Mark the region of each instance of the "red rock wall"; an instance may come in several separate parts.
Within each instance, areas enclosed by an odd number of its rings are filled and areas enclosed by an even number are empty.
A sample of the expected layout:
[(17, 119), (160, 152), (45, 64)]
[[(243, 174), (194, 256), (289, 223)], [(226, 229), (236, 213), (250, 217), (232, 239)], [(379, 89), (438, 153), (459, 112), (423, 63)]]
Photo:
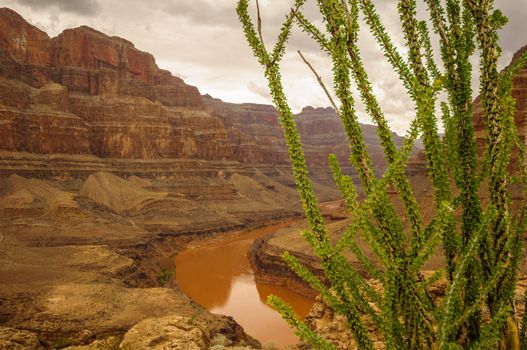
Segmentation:
[[(0, 95), (0, 121), (5, 126), (1, 132), (0, 150), (21, 151), (50, 154), (56, 153), (91, 154), (105, 158), (190, 158), (232, 160), (254, 164), (289, 164), (289, 158), (276, 110), (271, 105), (226, 103), (209, 97), (203, 98), (195, 87), (186, 84), (166, 71), (158, 68), (152, 55), (136, 49), (132, 43), (122, 38), (111, 37), (86, 26), (66, 30), (58, 36), (52, 39), (9, 9), (0, 10), (0, 41), (0, 86), (6, 87)], [(316, 108), (307, 107), (296, 118), (305, 147), (306, 157), (310, 166), (327, 167), (327, 154), (334, 153), (345, 163), (348, 157), (348, 143), (336, 114), (331, 108)], [(382, 152), (375, 137), (375, 128), (364, 126), (366, 139), (375, 161), (382, 158)]]
[(3, 7), (0, 11), (0, 15), (2, 19), (0, 22), (0, 31), (1, 35), (0, 44), (0, 49), (6, 57), (18, 63), (40, 66), (48, 66), (50, 62), (50, 39), (47, 34), (26, 22), (18, 13)]
[(187, 158), (220, 159), (227, 158), (230, 152), (225, 128), (221, 120), (204, 112), (202, 98), (197, 88), (188, 85), (167, 71), (158, 68), (152, 55), (136, 49), (132, 43), (122, 38), (111, 37), (85, 26), (66, 30), (58, 36), (52, 39), (11, 10), (4, 8), (0, 12), (0, 122), (4, 126), (0, 130), (0, 150), (51, 154), (55, 153), (92, 154), (102, 157), (121, 158)]
[(71, 91), (85, 92), (94, 95), (109, 95), (128, 94), (146, 97), (169, 105), (202, 108), (203, 103), (197, 88), (187, 85), (180, 79), (157, 67), (154, 57), (150, 54), (136, 49), (132, 43), (119, 37), (111, 37), (86, 26), (66, 30), (58, 36), (52, 39), (45, 33), (28, 23), (18, 13), (3, 7), (0, 11), (0, 74), (5, 77), (20, 80), (34, 87), (40, 87), (51, 80), (66, 86)]
[(255, 104), (242, 104), (226, 103), (220, 100), (206, 96), (204, 99), (206, 105), (206, 109), (213, 115), (221, 119), (227, 130), (227, 135), (232, 151), (228, 158), (245, 163), (287, 164), (289, 160), (283, 134), (278, 121), (278, 116), (276, 111), (273, 106), (269, 105)]
[[(256, 104), (238, 104), (226, 103), (206, 95), (204, 99), (207, 110), (222, 119), (228, 130), (228, 137), (233, 149), (232, 158), (245, 163), (261, 163), (284, 164), (290, 163), (283, 135), (283, 132), (279, 124), (278, 115), (273, 106)], [(327, 167), (327, 160), (330, 153), (335, 153), (345, 167), (349, 162), (349, 145), (340, 120), (332, 108), (320, 108), (306, 107), (295, 117), (308, 164), (314, 167)], [(362, 124), (365, 141), (376, 168), (379, 173), (383, 171), (385, 165), (383, 151), (377, 136), (375, 126)], [(402, 138), (393, 133), (396, 144), (400, 146), (402, 142)]]
[[(516, 100), (516, 112), (514, 118), (515, 122), (521, 142), (525, 142), (525, 137), (527, 118), (527, 69), (522, 69), (513, 79), (512, 97)], [(473, 124), (477, 141), (478, 153), (482, 155), (486, 146), (486, 136), (485, 126), (483, 118), (483, 108), (479, 96), (474, 103), (474, 109)], [(518, 149), (513, 149), (512, 157), (510, 167), (511, 171), (519, 172)], [(519, 58), (521, 54), (527, 51), (527, 45), (518, 51), (514, 56), (511, 62), (515, 62)]]
[[(516, 102), (516, 112), (514, 118), (515, 122), (521, 142), (527, 142), (525, 137), (527, 118), (527, 69), (522, 69), (513, 79), (512, 95)], [(473, 116), (472, 120), (476, 139), (478, 155), (482, 155), (486, 146), (487, 138), (483, 116), (483, 109), (480, 98), (478, 95), (473, 104)], [(424, 153), (420, 152), (410, 159), (406, 173), (413, 177), (412, 181), (414, 185), (422, 187), (421, 178), (427, 176), (426, 159)], [(509, 169), (513, 172), (518, 173), (520, 164), (518, 158), (519, 156), (517, 148), (513, 148)], [(513, 57), (512, 62), (515, 62), (523, 52), (527, 51), (527, 45), (518, 51)], [(512, 195), (513, 199), (521, 198), (521, 192), (516, 188), (512, 188)], [(426, 184), (430, 189), (430, 184)]]

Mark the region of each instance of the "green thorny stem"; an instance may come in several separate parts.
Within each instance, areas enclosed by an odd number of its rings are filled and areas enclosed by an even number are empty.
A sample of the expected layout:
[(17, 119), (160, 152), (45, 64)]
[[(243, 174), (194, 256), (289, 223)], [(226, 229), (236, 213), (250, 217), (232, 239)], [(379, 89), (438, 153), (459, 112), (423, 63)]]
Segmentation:
[[(499, 50), (496, 31), (505, 21), (500, 12), (493, 11), (492, 0), (423, 0), (429, 15), (428, 21), (417, 19), (416, 0), (398, 0), (398, 7), (407, 55), (403, 57), (383, 26), (373, 0), (316, 0), (324, 28), (313, 24), (302, 11), (305, 0), (296, 0), (286, 17), (273, 49), (268, 51), (264, 43), (258, 1), (256, 27), (249, 13), (249, 0), (238, 0), (237, 11), (247, 40), (264, 71), (286, 140), (297, 187), (310, 227), (304, 235), (321, 261), (326, 279), (320, 280), (291, 254), (285, 253), (284, 258), (289, 267), (312, 287), (334, 311), (344, 316), (359, 349), (374, 349), (374, 337), (380, 338), (386, 349), (407, 349), (514, 348), (519, 341), (512, 303), (523, 246), (523, 234), (526, 225), (524, 200), (515, 216), (510, 205), (509, 184), (513, 182), (508, 170), (513, 145), (518, 147), (523, 170), (518, 182), (526, 186), (525, 151), (516, 133), (514, 119), (515, 108), (511, 93), (513, 76), (527, 62), (527, 54), (515, 65), (500, 75), (497, 70)], [(283, 89), (280, 66), (294, 24), (311, 37), (331, 59), (337, 111), (350, 145), (350, 162), (357, 174), (366, 197), (360, 201), (355, 184), (350, 176), (343, 174), (335, 156), (329, 156), (329, 162), (335, 182), (344, 199), (352, 221), (342, 236), (332, 245), (312, 186), (294, 117)], [(390, 129), (366, 71), (358, 45), (360, 14), (398, 76), (415, 106), (415, 118), (402, 148), (397, 150)], [(418, 134), (423, 140), (426, 163), (434, 191), (435, 215), (426, 223), (404, 170)], [(356, 111), (356, 101), (351, 90), (354, 84), (364, 108), (376, 125), (387, 163), (386, 173), (377, 178), (365, 144)], [(487, 137), (485, 153), (478, 156), (472, 116), (472, 67), (470, 60), (478, 43), (481, 54), (481, 93)], [(268, 300), (297, 331), (298, 335), (317, 348), (330, 349), (336, 348), (315, 331), (308, 328), (286, 303), (273, 296)], [(427, 279), (420, 273), (423, 266), (440, 246), (444, 249), (448, 293), (441, 302), (431, 297), (430, 287), (441, 275), (441, 269)], [(343, 253), (348, 248), (361, 263), (368, 276), (363, 278), (350, 264)], [(485, 206), (479, 195), (483, 183), (488, 186), (489, 200)], [(398, 210), (388, 192), (394, 187), (403, 208)], [(369, 252), (364, 251), (357, 242), (358, 235), (367, 243)], [(381, 283), (381, 291), (371, 287), (370, 277)], [(445, 129), (442, 139), (438, 129), (438, 114)], [(435, 47), (439, 48), (442, 65), (435, 62)], [(480, 317), (484, 310), (490, 310), (490, 317)], [(435, 36), (431, 35), (427, 25), (432, 25)], [(440, 45), (433, 45), (432, 40), (438, 38)], [(313, 67), (308, 64), (320, 81)]]

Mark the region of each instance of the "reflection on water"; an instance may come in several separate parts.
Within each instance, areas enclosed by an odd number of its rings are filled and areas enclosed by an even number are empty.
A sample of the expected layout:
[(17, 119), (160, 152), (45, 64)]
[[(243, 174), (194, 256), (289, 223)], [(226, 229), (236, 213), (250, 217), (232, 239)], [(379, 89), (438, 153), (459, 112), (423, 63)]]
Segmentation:
[(269, 227), (253, 231), (236, 239), (231, 239), (196, 248), (189, 249), (176, 256), (176, 280), (185, 293), (210, 311), (231, 316), (244, 327), (245, 331), (263, 343), (271, 342), (280, 345), (295, 344), (298, 340), (294, 333), (282, 319), (279, 314), (264, 302), (269, 294), (276, 294), (291, 304), (297, 313), (304, 318), (312, 304), (312, 300), (295, 293), (287, 288), (255, 283), (253, 273), (247, 259), (246, 254), (255, 238), (276, 231), (281, 225)]

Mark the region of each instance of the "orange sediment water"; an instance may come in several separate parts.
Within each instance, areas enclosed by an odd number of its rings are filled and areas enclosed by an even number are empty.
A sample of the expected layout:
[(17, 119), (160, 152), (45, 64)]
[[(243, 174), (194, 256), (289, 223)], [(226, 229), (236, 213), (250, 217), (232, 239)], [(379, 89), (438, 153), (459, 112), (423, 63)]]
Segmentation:
[(266, 304), (266, 299), (269, 294), (274, 294), (289, 302), (300, 316), (304, 317), (313, 304), (312, 300), (296, 293), (288, 288), (257, 283), (254, 280), (254, 275), (246, 255), (255, 238), (274, 232), (285, 225), (279, 224), (254, 230), (238, 236), (216, 241), (206, 245), (185, 250), (176, 257), (176, 279), (178, 284), (186, 294), (211, 312), (232, 316), (238, 323), (244, 327), (245, 331), (263, 343), (273, 343), (277, 345), (287, 345), (296, 343), (298, 339), (291, 328), (284, 321), (278, 313)]

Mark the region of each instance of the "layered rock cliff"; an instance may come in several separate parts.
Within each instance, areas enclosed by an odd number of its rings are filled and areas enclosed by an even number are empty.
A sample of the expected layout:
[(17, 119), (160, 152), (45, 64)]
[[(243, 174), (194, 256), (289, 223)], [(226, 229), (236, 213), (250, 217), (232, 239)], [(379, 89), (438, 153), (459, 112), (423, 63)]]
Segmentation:
[[(38, 154), (88, 154), (103, 158), (151, 159), (174, 158), (221, 160), (232, 160), (250, 164), (288, 165), (288, 156), (275, 109), (269, 105), (225, 103), (205, 95), (203, 99), (196, 87), (189, 86), (169, 72), (158, 68), (152, 55), (136, 49), (132, 43), (119, 37), (111, 37), (86, 26), (66, 30), (54, 39), (28, 23), (14, 11), (4, 8), (0, 12), (0, 85), (3, 92), (0, 97), (0, 117), (3, 127), (0, 133), (0, 150)], [(347, 158), (347, 143), (338, 119), (332, 109), (306, 107), (298, 116), (298, 123), (306, 148), (307, 159), (313, 167), (326, 165), (327, 152), (336, 152), (343, 160)], [(364, 125), (365, 136), (375, 158), (382, 158), (374, 127)]]
[[(341, 122), (333, 108), (329, 107), (325, 108), (321, 108), (305, 107), (296, 117), (299, 130), (305, 150), (308, 164), (327, 166), (327, 156), (331, 153), (335, 154), (342, 164), (348, 164), (349, 152), (349, 142), (343, 130)], [(379, 140), (376, 126), (366, 124), (362, 124), (362, 130), (366, 147), (372, 159), (373, 165), (377, 174), (382, 174), (386, 165), (384, 157), (384, 153)], [(395, 133), (392, 133), (393, 140), (399, 148), (403, 142), (403, 138)]]
[(2, 150), (46, 154), (66, 153), (71, 154), (90, 154), (105, 158), (184, 158), (223, 159), (228, 153), (225, 129), (220, 121), (204, 111), (202, 98), (197, 88), (188, 85), (167, 71), (158, 68), (152, 55), (136, 49), (132, 43), (122, 38), (111, 37), (85, 26), (67, 30), (52, 39), (10, 9), (0, 9), (0, 71), (2, 92), (0, 117), (3, 126), (0, 136)]
[[(279, 124), (278, 113), (272, 106), (248, 103), (240, 104), (226, 103), (205, 94), (204, 99), (206, 108), (211, 114), (220, 118), (226, 127), (232, 153), (230, 158), (244, 163), (256, 163), (289, 164), (289, 158), (282, 131)], [(355, 174), (349, 165), (349, 143), (343, 129), (342, 124), (333, 108), (316, 108), (308, 106), (295, 116), (306, 158), (313, 180), (328, 185), (333, 183), (328, 166), (328, 154), (336, 154), (347, 173)], [(381, 174), (385, 168), (384, 154), (377, 133), (376, 127), (372, 125), (362, 124), (365, 142), (372, 158), (376, 173)], [(397, 146), (401, 146), (403, 138), (393, 132), (393, 138)], [(417, 146), (416, 151), (421, 148)]]

